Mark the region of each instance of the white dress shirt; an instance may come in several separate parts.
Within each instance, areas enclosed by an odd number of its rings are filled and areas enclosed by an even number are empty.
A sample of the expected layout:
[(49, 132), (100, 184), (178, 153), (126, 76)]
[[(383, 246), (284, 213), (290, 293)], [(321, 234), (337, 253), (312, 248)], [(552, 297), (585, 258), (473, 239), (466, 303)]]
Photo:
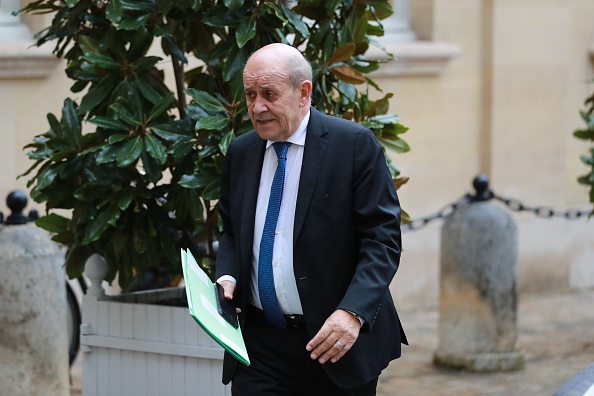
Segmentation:
[[(309, 110), (297, 130), (287, 141), (293, 144), (288, 147), (283, 195), (275, 235), (272, 262), (275, 287), (277, 296), (281, 310), (284, 314), (303, 314), (293, 270), (293, 238), (295, 210), (302, 164), (307, 127), (310, 115)], [(271, 186), (278, 162), (278, 158), (272, 145), (274, 142), (268, 141), (265, 152), (259, 187), (254, 228), (254, 240), (252, 254), (252, 269), (251, 278), (252, 304), (261, 309), (258, 288), (258, 267), (260, 247), (270, 193)]]

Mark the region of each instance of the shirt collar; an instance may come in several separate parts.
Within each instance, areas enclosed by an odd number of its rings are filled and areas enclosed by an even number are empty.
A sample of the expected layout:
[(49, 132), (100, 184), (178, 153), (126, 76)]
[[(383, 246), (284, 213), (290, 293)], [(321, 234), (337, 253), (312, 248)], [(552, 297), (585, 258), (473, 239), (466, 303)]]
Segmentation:
[[(304, 146), (306, 137), (306, 132), (310, 116), (310, 109), (307, 113), (296, 131), (287, 141), (295, 145)], [(266, 149), (268, 149), (274, 142), (272, 141), (267, 141)]]

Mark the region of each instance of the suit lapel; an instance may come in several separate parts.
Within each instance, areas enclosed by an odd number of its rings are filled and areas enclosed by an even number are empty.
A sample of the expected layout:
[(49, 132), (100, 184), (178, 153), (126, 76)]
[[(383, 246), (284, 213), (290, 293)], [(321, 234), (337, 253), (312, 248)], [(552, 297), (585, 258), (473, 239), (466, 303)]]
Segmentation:
[(328, 132), (321, 113), (316, 110), (312, 107), (307, 132), (303, 158), (300, 180), (295, 211), (294, 230), (294, 244), (300, 232), (313, 196), (318, 178), (324, 159), (329, 142), (322, 137)]
[(244, 187), (243, 204), (241, 228), (241, 256), (245, 262), (251, 263), (251, 257), (253, 244), (255, 216), (260, 179), (266, 142), (255, 135), (254, 142), (249, 148), (247, 152), (247, 158), (244, 164)]

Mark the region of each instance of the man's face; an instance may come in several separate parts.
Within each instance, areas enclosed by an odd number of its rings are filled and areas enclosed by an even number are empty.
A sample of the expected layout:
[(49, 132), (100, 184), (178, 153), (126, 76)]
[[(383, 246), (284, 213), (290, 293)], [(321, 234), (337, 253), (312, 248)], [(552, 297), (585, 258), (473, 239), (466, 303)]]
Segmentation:
[[(265, 55), (248, 60), (243, 76), (245, 93), (249, 116), (258, 135), (263, 139), (273, 141), (286, 141), (297, 129), (304, 115), (302, 110), (308, 101), (308, 97), (304, 100), (304, 90), (292, 87), (282, 61), (271, 59)], [(308, 96), (309, 90), (305, 90)]]

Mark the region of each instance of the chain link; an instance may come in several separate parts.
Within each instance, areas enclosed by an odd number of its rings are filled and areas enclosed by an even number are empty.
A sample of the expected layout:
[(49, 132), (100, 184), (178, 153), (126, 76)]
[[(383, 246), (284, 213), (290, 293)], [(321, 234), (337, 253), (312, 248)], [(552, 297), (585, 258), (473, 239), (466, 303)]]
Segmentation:
[(419, 219), (415, 219), (410, 223), (402, 225), (402, 231), (408, 230), (412, 231), (421, 229), (425, 227), (433, 221), (446, 218), (453, 214), (457, 209), (468, 204), (472, 201), (472, 195), (466, 194), (460, 198), (452, 203), (443, 207), (443, 208), (436, 213)]
[(493, 198), (503, 203), (513, 211), (523, 211), (532, 212), (535, 216), (543, 218), (562, 217), (571, 220), (589, 216), (594, 213), (590, 210), (570, 209), (563, 211), (556, 210), (552, 207), (540, 206), (533, 207), (525, 205), (518, 200), (502, 197), (496, 194), (493, 194)]
[[(593, 210), (568, 209), (564, 211), (558, 211), (553, 208), (544, 206), (529, 206), (518, 200), (513, 198), (506, 198), (498, 195), (489, 190), (488, 197), (501, 202), (511, 210), (517, 212), (531, 212), (537, 217), (542, 218), (563, 217), (569, 220), (574, 220), (594, 215)], [(437, 220), (444, 219), (452, 215), (459, 208), (467, 205), (476, 200), (476, 195), (466, 194), (452, 203), (443, 207), (443, 208), (434, 214), (421, 218), (415, 219), (410, 223), (402, 225), (402, 231), (413, 231), (421, 229), (433, 222)]]

